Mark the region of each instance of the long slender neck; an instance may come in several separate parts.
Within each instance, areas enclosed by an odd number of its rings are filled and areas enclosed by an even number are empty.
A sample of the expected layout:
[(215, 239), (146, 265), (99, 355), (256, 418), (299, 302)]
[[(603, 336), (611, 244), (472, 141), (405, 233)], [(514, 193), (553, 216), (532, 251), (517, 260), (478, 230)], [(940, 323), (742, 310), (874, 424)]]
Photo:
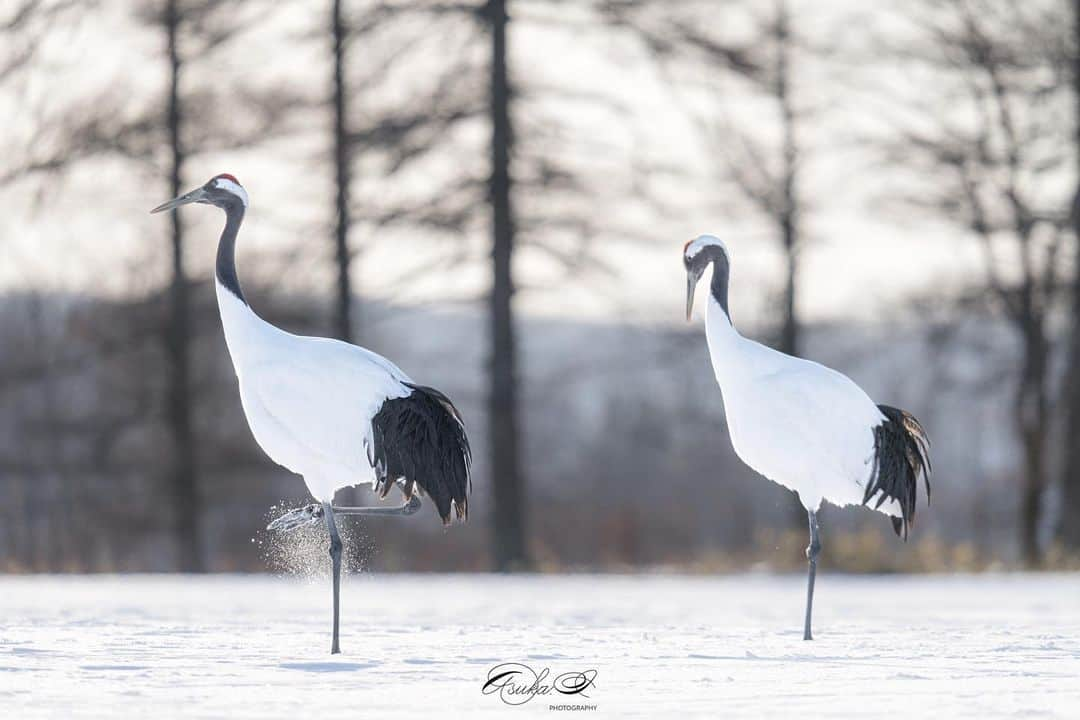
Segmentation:
[(728, 301), (729, 273), (729, 266), (726, 260), (718, 260), (713, 262), (713, 268), (710, 292), (712, 297), (723, 311), (730, 325), (731, 323)]
[(247, 304), (241, 289), (235, 265), (235, 248), (238, 232), (244, 216), (244, 206), (240, 203), (232, 203), (225, 208), (226, 216), (226, 223), (218, 244), (216, 263), (216, 277), (220, 284), (246, 305)]
[(728, 304), (729, 266), (725, 259), (721, 259), (713, 262), (713, 272), (706, 314), (706, 334), (715, 375), (723, 387), (728, 376), (740, 372), (741, 354), (737, 350), (741, 345), (741, 337), (734, 327), (730, 317)]

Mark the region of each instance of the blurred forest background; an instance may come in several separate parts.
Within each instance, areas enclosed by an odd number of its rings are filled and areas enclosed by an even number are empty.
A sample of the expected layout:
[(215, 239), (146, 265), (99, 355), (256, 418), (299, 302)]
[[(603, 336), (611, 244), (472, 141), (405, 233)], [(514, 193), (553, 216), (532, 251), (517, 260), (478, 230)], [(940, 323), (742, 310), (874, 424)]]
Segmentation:
[[(908, 408), (933, 438), (934, 496), (906, 546), (895, 539), (885, 518), (865, 510), (825, 510), (825, 568), (870, 571), (1076, 566), (1080, 541), (1080, 1), (928, 0), (885, 2), (777, 0), (399, 0), (0, 0), (0, 569), (14, 572), (267, 570), (258, 541), (273, 506), (306, 503), (304, 484), (261, 454), (245, 423), (212, 292), (212, 257), (221, 218), (209, 210), (150, 217), (147, 210), (223, 171), (238, 175), (253, 199), (239, 245), (240, 272), (256, 312), (294, 332), (340, 336), (386, 355), (417, 379), (443, 389), (459, 404), (473, 437), (476, 475), (470, 524), (443, 530), (428, 508), (415, 518), (352, 522), (358, 563), (385, 570), (580, 569), (802, 567), (806, 517), (792, 494), (753, 475), (732, 453), (700, 323), (683, 324), (682, 243), (703, 231), (725, 237), (733, 251), (732, 313), (743, 334), (846, 371), (878, 401)], [(370, 502), (366, 488), (339, 494), (345, 502)]]

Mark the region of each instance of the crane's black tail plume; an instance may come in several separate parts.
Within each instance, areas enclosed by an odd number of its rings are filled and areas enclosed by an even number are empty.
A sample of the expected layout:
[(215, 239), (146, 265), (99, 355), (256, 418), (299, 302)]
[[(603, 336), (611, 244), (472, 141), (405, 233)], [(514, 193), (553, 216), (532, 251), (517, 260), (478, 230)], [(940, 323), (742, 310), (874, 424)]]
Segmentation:
[(370, 459), (376, 472), (380, 496), (385, 497), (395, 482), (401, 480), (405, 498), (411, 498), (415, 488), (432, 499), (444, 524), (450, 524), (452, 506), (457, 519), (466, 520), (468, 513), (468, 494), (471, 489), (471, 449), (460, 414), (448, 398), (433, 388), (405, 383), (413, 391), (407, 397), (387, 399), (373, 419), (373, 445)]
[(914, 524), (916, 509), (918, 480), (921, 473), (924, 480), (929, 504), (931, 489), (929, 478), (931, 467), (929, 457), (929, 439), (924, 429), (915, 417), (905, 411), (886, 405), (878, 405), (886, 420), (873, 429), (874, 437), (874, 456), (872, 473), (864, 494), (863, 504), (867, 504), (877, 495), (876, 510), (887, 500), (894, 500), (900, 505), (901, 517), (891, 517), (894, 532), (906, 541), (910, 527)]

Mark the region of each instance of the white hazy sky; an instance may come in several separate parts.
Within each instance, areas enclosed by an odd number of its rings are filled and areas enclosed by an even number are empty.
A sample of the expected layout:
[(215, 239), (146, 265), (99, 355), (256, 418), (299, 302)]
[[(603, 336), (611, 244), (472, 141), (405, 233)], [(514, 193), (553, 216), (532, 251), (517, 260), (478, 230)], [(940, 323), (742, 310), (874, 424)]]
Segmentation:
[[(521, 125), (559, 120), (564, 153), (583, 160), (600, 187), (588, 211), (599, 231), (591, 240), (596, 255), (618, 272), (562, 278), (545, 256), (525, 247), (518, 257), (521, 310), (550, 315), (625, 316), (651, 322), (681, 321), (685, 281), (679, 255), (684, 241), (705, 231), (725, 237), (734, 254), (734, 313), (755, 322), (780, 283), (780, 260), (770, 231), (721, 180), (722, 164), (716, 145), (703, 139), (684, 109), (689, 104), (720, 124), (749, 125), (768, 138), (773, 116), (736, 83), (706, 72), (700, 79), (660, 70), (632, 34), (598, 30), (588, 2), (548, 11), (540, 3), (522, 3), (516, 11), (511, 38), (515, 76), (528, 86), (603, 94), (611, 105), (565, 99), (522, 102), (517, 111)], [(911, 89), (901, 70), (884, 63), (826, 65), (800, 60), (801, 100), (815, 109), (817, 120), (801, 141), (812, 148), (801, 190), (815, 207), (805, 226), (813, 240), (804, 255), (801, 307), (813, 319), (894, 316), (890, 304), (979, 270), (979, 257), (970, 241), (934, 220), (884, 208), (894, 173), (857, 147), (856, 138), (875, 127), (875, 107), (858, 88), (871, 72), (877, 85), (894, 86), (897, 99)], [(165, 184), (148, 169), (97, 161), (69, 175), (60, 187), (36, 189), (24, 184), (0, 192), (0, 285), (112, 293), (152, 287), (166, 276), (167, 221), (146, 211), (166, 198)], [(282, 284), (329, 293), (330, 169), (314, 162), (324, 140), (317, 125), (254, 151), (202, 153), (189, 163), (188, 178), (191, 187), (222, 170), (238, 175), (253, 200), (240, 243), (241, 276), (279, 271)], [(47, 66), (23, 81), (0, 88), (0, 110), (10, 121), (5, 135), (16, 146), (31, 142), (41, 113), (72, 97), (92, 97), (105, 86), (127, 97), (155, 98), (166, 68), (156, 53), (162, 39), (134, 27), (127, 4), (113, 1), (77, 27), (58, 27), (46, 48)], [(400, 282), (398, 274), (446, 250), (419, 231), (377, 235), (361, 224), (355, 283), (363, 292), (396, 302), (412, 303), (473, 296), (485, 288), (485, 223), (471, 230), (472, 263)], [(218, 52), (192, 74), (228, 75), (256, 86), (282, 80), (317, 95), (328, 74), (321, 45), (297, 38), (323, 19), (305, 2), (280, 9), (275, 19)], [(795, 5), (807, 33), (859, 52), (895, 4), (831, 0)], [(210, 274), (220, 218), (204, 207), (185, 212), (191, 231), (188, 258), (192, 274)], [(659, 208), (646, 207), (634, 194), (629, 169), (637, 163), (668, 167), (649, 176)], [(721, 33), (737, 36), (742, 26), (738, 14), (714, 11)], [(419, 51), (438, 63), (441, 39), (433, 38)], [(365, 179), (362, 192), (394, 194), (395, 189)], [(463, 142), (482, 143), (483, 127), (463, 130)], [(302, 254), (281, 265), (281, 251), (293, 249)], [(531, 210), (538, 200), (518, 197)], [(406, 177), (386, 182), (420, 182)]]

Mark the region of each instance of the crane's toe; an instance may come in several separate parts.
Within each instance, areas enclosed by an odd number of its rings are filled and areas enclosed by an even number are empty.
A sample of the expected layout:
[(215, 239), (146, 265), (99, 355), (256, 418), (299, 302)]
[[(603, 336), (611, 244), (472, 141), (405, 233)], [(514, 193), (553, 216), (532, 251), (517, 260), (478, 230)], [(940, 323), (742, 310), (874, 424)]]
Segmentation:
[(267, 530), (274, 531), (288, 532), (295, 529), (321, 520), (323, 516), (323, 508), (317, 504), (311, 504), (304, 507), (292, 510), (286, 513), (274, 520), (267, 526)]
[(407, 516), (415, 514), (422, 506), (422, 502), (416, 494), (413, 494), (402, 508), (402, 514)]

